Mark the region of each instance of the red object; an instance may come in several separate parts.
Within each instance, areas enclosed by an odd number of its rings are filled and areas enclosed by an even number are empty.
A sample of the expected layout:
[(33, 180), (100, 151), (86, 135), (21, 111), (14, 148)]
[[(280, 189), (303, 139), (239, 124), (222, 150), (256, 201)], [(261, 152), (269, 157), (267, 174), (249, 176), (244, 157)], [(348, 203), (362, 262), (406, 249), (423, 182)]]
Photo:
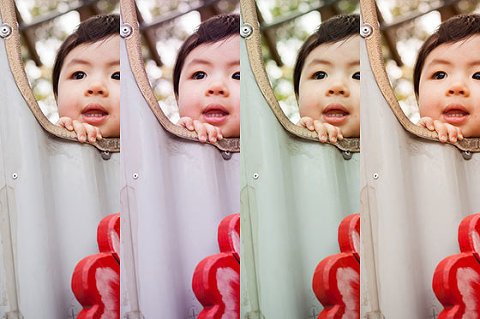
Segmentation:
[(198, 264), (194, 272), (192, 286), (194, 292), (197, 298), (204, 307), (196, 319), (236, 319), (240, 318), (240, 312), (239, 308), (240, 300), (240, 260), (239, 256), (240, 238), (240, 214), (232, 214), (223, 219), (218, 228), (218, 240), (220, 253), (205, 258)]
[(97, 240), (100, 253), (84, 258), (78, 263), (74, 270), (72, 278), (72, 290), (75, 296), (84, 309), (78, 314), (77, 319), (116, 319), (120, 318), (120, 261), (118, 256), (120, 239), (120, 214), (115, 214), (105, 217), (100, 223), (97, 230)]
[(360, 214), (354, 214), (344, 218), (339, 227), (338, 234), (339, 245), (341, 253), (327, 257), (318, 264), (315, 271), (313, 279), (313, 290), (318, 299), (324, 307), (317, 319), (342, 319), (360, 318), (360, 260), (357, 247), (358, 249), (360, 242)]
[(480, 318), (480, 259), (479, 255), (480, 251), (480, 213), (465, 217), (459, 226), (458, 235), (458, 240), (461, 253), (447, 257), (438, 264), (434, 274), (432, 286), (435, 294), (444, 307), (444, 310), (439, 314), (438, 319), (443, 319)]

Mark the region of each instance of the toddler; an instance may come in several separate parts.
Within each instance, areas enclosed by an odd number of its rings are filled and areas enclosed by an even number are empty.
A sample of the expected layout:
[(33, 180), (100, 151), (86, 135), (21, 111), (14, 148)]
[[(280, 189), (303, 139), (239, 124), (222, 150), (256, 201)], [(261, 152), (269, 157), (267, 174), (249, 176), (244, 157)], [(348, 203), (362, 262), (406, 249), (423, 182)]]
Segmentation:
[(56, 123), (70, 131), (76, 132), (79, 141), (93, 143), (103, 137), (120, 137), (120, 38), (119, 34), (120, 20), (118, 15), (112, 14), (110, 15), (98, 16), (90, 18), (79, 25), (77, 30), (64, 41), (57, 54), (52, 74), (53, 90), (57, 103), (60, 120)]
[(331, 18), (320, 25), (317, 31), (308, 38), (299, 50), (294, 70), (294, 88), (299, 107), (300, 119), (297, 125), (305, 127), (311, 131), (316, 131), (321, 142), (329, 140), (332, 144), (346, 137), (360, 137), (360, 37), (359, 33), (360, 19), (358, 15), (344, 15)]
[(179, 109), (180, 119), (177, 124), (197, 133), (199, 141), (214, 143), (224, 137), (240, 137), (240, 38), (239, 33), (240, 23), (239, 14), (215, 16), (202, 23), (195, 32), (186, 39), (179, 51), (173, 73), (173, 86)]
[(436, 32), (429, 37), (420, 49), (414, 69), (414, 89), (418, 102), (421, 119), (418, 124), (432, 131), (436, 131), (441, 142), (449, 142), (453, 143), (466, 137), (480, 137), (480, 15), (475, 14), (454, 17), (442, 23)]

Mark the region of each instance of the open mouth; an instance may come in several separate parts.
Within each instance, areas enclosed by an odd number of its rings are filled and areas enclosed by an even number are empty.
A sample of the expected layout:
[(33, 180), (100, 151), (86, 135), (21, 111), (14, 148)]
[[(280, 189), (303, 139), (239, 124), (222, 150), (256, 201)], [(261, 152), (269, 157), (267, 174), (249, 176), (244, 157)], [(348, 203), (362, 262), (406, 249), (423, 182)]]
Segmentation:
[(469, 113), (463, 106), (459, 105), (450, 105), (444, 110), (443, 114), (442, 114), (445, 121), (453, 125), (457, 125), (460, 124), (468, 119), (469, 115)]
[(102, 106), (98, 105), (87, 105), (87, 106), (84, 110), (83, 109), (81, 114), (84, 122), (94, 126), (99, 124), (106, 120), (108, 113)]
[(341, 105), (337, 104), (330, 104), (323, 110), (322, 114), (324, 121), (332, 125), (339, 125), (346, 121), (350, 113), (348, 112), (346, 108)]
[(202, 115), (205, 121), (206, 122), (213, 125), (218, 125), (222, 123), (228, 119), (229, 113), (223, 106), (215, 104), (210, 104), (212, 105), (208, 105), (202, 113)]

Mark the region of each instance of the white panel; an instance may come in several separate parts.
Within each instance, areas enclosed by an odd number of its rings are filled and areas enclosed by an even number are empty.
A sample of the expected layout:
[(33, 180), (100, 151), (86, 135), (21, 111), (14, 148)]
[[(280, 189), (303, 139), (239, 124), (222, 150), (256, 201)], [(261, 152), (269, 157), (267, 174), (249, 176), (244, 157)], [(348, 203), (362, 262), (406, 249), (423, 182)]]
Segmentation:
[[(119, 212), (119, 154), (113, 154), (110, 160), (103, 160), (98, 150), (90, 146), (58, 139), (45, 132), (36, 121), (19, 92), (11, 74), (5, 52), (4, 41), (0, 39), (0, 72), (1, 76), (0, 99), (0, 260), (0, 317), (18, 310), (26, 318), (70, 318), (81, 309), (71, 290), (71, 278), (75, 265), (84, 257), (97, 253), (96, 232), (98, 224), (104, 216)], [(11, 176), (16, 173), (16, 180)]]
[[(435, 267), (443, 258), (459, 252), (457, 237), (458, 227), (464, 216), (480, 212), (480, 154), (474, 154), (472, 159), (466, 161), (455, 147), (417, 138), (404, 130), (393, 114), (375, 82), (366, 55), (365, 46), (362, 42), (361, 81), (362, 108), (361, 119), (362, 151), (361, 155), (362, 245), (362, 314), (377, 310), (377, 301), (385, 318), (435, 318), (443, 308), (437, 300), (432, 289), (432, 280)], [(376, 172), (378, 179), (373, 177)]]
[(145, 318), (189, 318), (199, 313), (202, 308), (192, 292), (192, 279), (195, 267), (203, 258), (219, 252), (217, 241), (217, 227), (225, 216), (239, 212), (239, 154), (234, 154), (230, 160), (224, 160), (220, 152), (215, 147), (177, 138), (163, 129), (148, 106), (137, 86), (129, 66), (124, 44), (122, 40), (121, 68), (122, 78), (121, 84), (122, 116), (121, 130), (122, 138), (122, 227), (121, 312), (135, 318), (135, 313), (141, 312)]
[(338, 226), (345, 216), (359, 212), (359, 153), (354, 154), (350, 160), (346, 160), (335, 146), (298, 138), (286, 132), (271, 110), (255, 81), (248, 59), (244, 41), (241, 41), (241, 118), (242, 154), (241, 259), (241, 318), (315, 318), (323, 308), (312, 291), (312, 281), (315, 269), (321, 260), (331, 255), (339, 253), (338, 238)]

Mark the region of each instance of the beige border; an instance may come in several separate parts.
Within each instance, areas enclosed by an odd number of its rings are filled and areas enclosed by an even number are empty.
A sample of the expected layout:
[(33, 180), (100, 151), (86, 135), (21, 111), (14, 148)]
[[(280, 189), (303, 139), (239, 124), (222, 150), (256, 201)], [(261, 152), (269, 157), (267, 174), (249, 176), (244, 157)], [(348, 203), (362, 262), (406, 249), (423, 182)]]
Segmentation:
[[(387, 73), (384, 66), (383, 57), (381, 46), (381, 38), (374, 0), (360, 0), (363, 23), (371, 26), (373, 31), (371, 35), (366, 40), (367, 50), (371, 67), (377, 83), (384, 97), (395, 115), (403, 127), (409, 132), (419, 137), (439, 142), (437, 133), (416, 125), (409, 120), (402, 110), (397, 100), (393, 89), (390, 84)], [(460, 151), (480, 152), (480, 138), (466, 138), (454, 144)]]
[[(189, 140), (198, 141), (197, 134), (174, 124), (168, 119), (162, 111), (155, 96), (152, 88), (149, 82), (144, 66), (141, 49), (141, 39), (138, 22), (135, 9), (134, 0), (120, 0), (121, 7), (122, 23), (127, 24), (132, 27), (133, 31), (129, 37), (125, 39), (130, 66), (138, 86), (150, 108), (163, 128), (176, 136)], [(226, 138), (212, 145), (222, 151), (233, 152), (240, 152), (240, 138)]]
[[(20, 38), (15, 12), (14, 4), (14, 0), (2, 0), (0, 7), (0, 14), (2, 18), (2, 23), (11, 26), (12, 32), (8, 38), (4, 39), (6, 48), (7, 55), (12, 74), (21, 93), (28, 105), (31, 111), (41, 126), (49, 133), (61, 138), (78, 142), (75, 133), (53, 124), (48, 120), (41, 110), (36, 100), (27, 78), (21, 57)], [(92, 145), (101, 151), (116, 152), (120, 152), (120, 142), (119, 138), (105, 138)]]
[[(241, 0), (241, 8), (243, 23), (248, 24), (253, 27), (253, 32), (246, 40), (247, 49), (250, 63), (252, 69), (258, 85), (262, 93), (276, 117), (287, 131), (299, 137), (319, 142), (317, 133), (296, 125), (290, 121), (282, 111), (271, 86), (263, 63), (259, 25), (255, 7), (255, 0)], [(360, 152), (360, 138), (344, 138), (333, 145), (342, 151), (351, 152)]]

